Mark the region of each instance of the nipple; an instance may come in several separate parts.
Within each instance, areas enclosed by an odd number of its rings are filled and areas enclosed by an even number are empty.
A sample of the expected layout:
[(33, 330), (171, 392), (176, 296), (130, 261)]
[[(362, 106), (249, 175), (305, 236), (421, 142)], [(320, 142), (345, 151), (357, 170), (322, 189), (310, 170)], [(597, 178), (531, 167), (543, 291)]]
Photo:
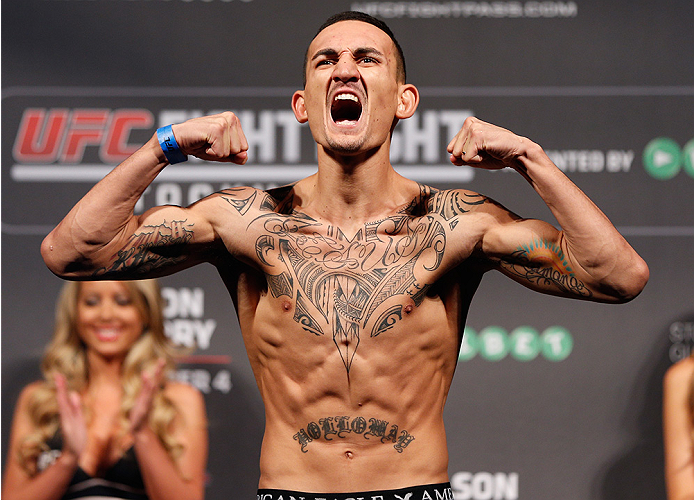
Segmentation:
[(413, 310), (413, 306), (411, 304), (407, 304), (404, 308), (404, 311), (406, 314), (410, 314)]
[(282, 304), (282, 308), (286, 311), (290, 311), (291, 309), (291, 302), (285, 300)]

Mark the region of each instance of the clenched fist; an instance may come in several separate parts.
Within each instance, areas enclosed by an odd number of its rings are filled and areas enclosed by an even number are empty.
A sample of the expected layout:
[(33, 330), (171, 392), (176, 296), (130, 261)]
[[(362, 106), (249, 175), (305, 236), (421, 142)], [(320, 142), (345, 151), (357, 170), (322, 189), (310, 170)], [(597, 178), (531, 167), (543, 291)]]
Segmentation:
[(220, 114), (194, 118), (182, 123), (173, 125), (172, 129), (179, 147), (184, 154), (192, 155), (204, 160), (223, 162), (232, 162), (238, 164), (244, 164), (248, 158), (248, 144), (237, 116), (231, 112), (225, 112)]

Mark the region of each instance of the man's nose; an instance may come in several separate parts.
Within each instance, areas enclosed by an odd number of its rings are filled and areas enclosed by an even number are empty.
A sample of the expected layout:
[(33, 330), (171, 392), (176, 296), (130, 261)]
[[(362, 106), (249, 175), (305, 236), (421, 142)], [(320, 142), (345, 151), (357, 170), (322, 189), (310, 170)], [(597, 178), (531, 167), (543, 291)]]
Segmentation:
[(346, 82), (349, 81), (357, 81), (361, 77), (355, 60), (348, 54), (344, 54), (339, 59), (335, 65), (333, 73), (333, 80), (338, 81)]

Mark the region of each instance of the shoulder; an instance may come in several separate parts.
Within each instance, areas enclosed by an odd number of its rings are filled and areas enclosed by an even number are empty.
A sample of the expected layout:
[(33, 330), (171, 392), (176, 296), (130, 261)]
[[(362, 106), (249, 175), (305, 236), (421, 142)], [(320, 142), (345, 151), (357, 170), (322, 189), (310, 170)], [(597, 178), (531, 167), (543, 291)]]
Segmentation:
[(452, 229), (465, 227), (468, 235), (483, 235), (497, 228), (501, 230), (521, 218), (488, 196), (466, 189), (450, 189), (446, 190), (433, 190), (426, 196), (426, 214), (441, 217)]
[(164, 395), (166, 396), (175, 402), (187, 403), (202, 400), (203, 397), (200, 391), (192, 385), (186, 383), (173, 380), (166, 381), (164, 388)]
[(171, 380), (166, 383), (163, 391), (164, 395), (174, 404), (181, 413), (195, 415), (204, 418), (205, 412), (205, 407), (204, 398), (201, 392), (191, 385), (181, 382)]
[(17, 401), (17, 405), (21, 407), (26, 407), (32, 400), (40, 391), (44, 391), (48, 389), (48, 384), (44, 381), (40, 380), (27, 384), (21, 391)]
[(694, 358), (688, 357), (675, 363), (668, 368), (664, 377), (664, 384), (667, 389), (674, 390), (685, 390), (688, 392), (694, 377)]
[(22, 434), (29, 432), (35, 426), (33, 414), (40, 405), (43, 398), (37, 398), (42, 392), (47, 395), (48, 384), (44, 381), (36, 381), (25, 386), (21, 391), (17, 400), (14, 410), (13, 427), (20, 429)]
[(253, 187), (243, 186), (224, 189), (211, 194), (193, 204), (191, 208), (205, 207), (211, 205), (225, 205), (242, 213), (255, 202), (259, 195), (262, 199), (262, 191)]
[(458, 215), (473, 213), (490, 213), (499, 212), (510, 213), (507, 209), (489, 197), (474, 191), (466, 189), (455, 189), (439, 190), (431, 188), (422, 192), (423, 198), (428, 213), (435, 213), (448, 218)]
[(243, 216), (247, 215), (250, 212), (281, 212), (283, 207), (292, 205), (294, 194), (293, 185), (288, 185), (264, 191), (253, 187), (235, 187), (222, 190), (212, 194), (199, 202), (199, 204), (220, 204)]

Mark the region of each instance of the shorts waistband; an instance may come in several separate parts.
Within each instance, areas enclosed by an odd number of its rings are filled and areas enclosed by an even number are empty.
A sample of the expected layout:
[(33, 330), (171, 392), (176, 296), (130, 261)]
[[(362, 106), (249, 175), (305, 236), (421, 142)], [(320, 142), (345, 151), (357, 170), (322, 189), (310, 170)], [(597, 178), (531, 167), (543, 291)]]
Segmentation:
[(393, 490), (373, 491), (342, 493), (313, 493), (274, 489), (258, 489), (257, 494), (257, 500), (454, 500), (450, 483), (438, 483), (440, 484), (421, 485)]

